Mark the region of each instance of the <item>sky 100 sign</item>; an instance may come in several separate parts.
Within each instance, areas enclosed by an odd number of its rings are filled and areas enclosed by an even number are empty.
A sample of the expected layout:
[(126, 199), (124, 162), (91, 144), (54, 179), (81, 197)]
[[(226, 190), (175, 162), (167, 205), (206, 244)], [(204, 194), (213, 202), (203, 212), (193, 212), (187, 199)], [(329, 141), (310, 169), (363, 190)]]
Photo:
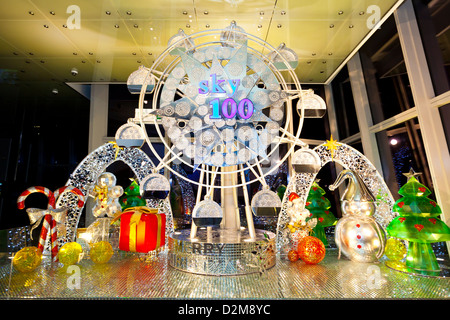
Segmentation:
[[(209, 103), (212, 109), (212, 114), (210, 115), (210, 119), (222, 119), (222, 116), (228, 119), (232, 119), (238, 114), (241, 119), (249, 119), (253, 115), (254, 109), (253, 103), (250, 99), (245, 98), (237, 102), (232, 98), (240, 84), (240, 79), (226, 80), (217, 79), (216, 74), (211, 74), (211, 89), (208, 80), (199, 81), (199, 94), (217, 93), (218, 94), (227, 94), (229, 98), (226, 98), (221, 104), (219, 98), (212, 99)], [(228, 84), (231, 89), (231, 93), (226, 92), (221, 85), (223, 83)]]

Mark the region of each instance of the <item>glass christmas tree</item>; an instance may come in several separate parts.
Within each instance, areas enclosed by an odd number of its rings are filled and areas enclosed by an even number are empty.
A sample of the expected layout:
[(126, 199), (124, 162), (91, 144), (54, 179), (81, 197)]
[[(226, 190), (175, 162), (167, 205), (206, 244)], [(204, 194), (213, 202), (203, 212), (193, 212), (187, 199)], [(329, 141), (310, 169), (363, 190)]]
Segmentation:
[(132, 179), (132, 183), (124, 190), (124, 194), (119, 200), (122, 210), (124, 210), (130, 207), (142, 206), (146, 206), (146, 200), (141, 197), (140, 192), (140, 188), (138, 184), (135, 179)]
[(325, 196), (326, 192), (318, 184), (318, 180), (313, 182), (306, 201), (305, 208), (309, 210), (311, 214), (310, 218), (317, 218), (317, 225), (313, 229), (312, 235), (318, 238), (327, 246), (328, 244), (326, 237), (324, 228), (335, 225), (337, 221), (336, 217), (330, 212), (331, 203)]
[(430, 190), (418, 181), (415, 176), (419, 174), (412, 170), (404, 175), (408, 178), (407, 182), (398, 192), (402, 197), (393, 205), (393, 211), (400, 215), (392, 220), (388, 226), (387, 231), (390, 236), (409, 241), (406, 259), (406, 266), (418, 271), (439, 271), (440, 269), (430, 243), (441, 242), (450, 240), (450, 228), (442, 221), (437, 217), (441, 214), (441, 210), (438, 204), (427, 196), (431, 194)]

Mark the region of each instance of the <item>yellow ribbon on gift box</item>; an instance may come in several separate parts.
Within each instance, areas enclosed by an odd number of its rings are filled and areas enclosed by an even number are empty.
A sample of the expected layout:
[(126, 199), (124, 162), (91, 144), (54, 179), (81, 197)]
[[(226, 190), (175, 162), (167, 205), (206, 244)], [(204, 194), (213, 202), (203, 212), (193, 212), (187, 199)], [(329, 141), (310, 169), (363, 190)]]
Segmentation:
[[(158, 215), (158, 209), (143, 207), (131, 207), (126, 209), (114, 218), (111, 223), (112, 224), (119, 219), (122, 214), (129, 212), (134, 212), (130, 219), (129, 230), (130, 228), (129, 237), (129, 250), (135, 253), (136, 249), (136, 244), (144, 242), (145, 238), (145, 223), (139, 223), (141, 218), (142, 214), (156, 214), (157, 220), (157, 237), (155, 250), (160, 247), (161, 229), (162, 220), (160, 215)], [(136, 228), (132, 227), (136, 223)]]

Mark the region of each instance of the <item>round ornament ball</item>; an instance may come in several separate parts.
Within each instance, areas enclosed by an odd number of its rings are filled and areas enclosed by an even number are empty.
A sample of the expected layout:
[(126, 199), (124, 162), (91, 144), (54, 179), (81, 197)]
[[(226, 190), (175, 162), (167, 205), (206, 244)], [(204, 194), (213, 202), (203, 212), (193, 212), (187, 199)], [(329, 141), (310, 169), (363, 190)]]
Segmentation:
[(288, 259), (292, 262), (296, 262), (299, 258), (297, 251), (296, 251), (292, 249), (288, 253)]
[(13, 260), (13, 264), (14, 268), (21, 272), (25, 273), (30, 272), (37, 268), (40, 264), (42, 259), (42, 254), (41, 250), (33, 246), (29, 246), (31, 247), (26, 247), (18, 251), (14, 256)]
[(390, 238), (386, 241), (385, 252), (385, 256), (392, 261), (399, 261), (406, 257), (407, 251), (407, 250), (403, 242), (398, 239), (394, 238)]
[(91, 245), (90, 252), (90, 257), (93, 262), (97, 264), (101, 264), (106, 263), (110, 260), (114, 252), (114, 251), (110, 243), (106, 241), (100, 241)]
[(65, 265), (66, 266), (72, 265), (78, 263), (80, 259), (82, 251), (82, 247), (79, 243), (75, 242), (70, 242), (65, 244), (59, 249), (58, 256), (59, 261)]
[(306, 236), (299, 242), (298, 246), (298, 250), (297, 250), (299, 258), (307, 264), (316, 264), (320, 262), (324, 259), (326, 250), (324, 245), (322, 241), (316, 237), (310, 236)]

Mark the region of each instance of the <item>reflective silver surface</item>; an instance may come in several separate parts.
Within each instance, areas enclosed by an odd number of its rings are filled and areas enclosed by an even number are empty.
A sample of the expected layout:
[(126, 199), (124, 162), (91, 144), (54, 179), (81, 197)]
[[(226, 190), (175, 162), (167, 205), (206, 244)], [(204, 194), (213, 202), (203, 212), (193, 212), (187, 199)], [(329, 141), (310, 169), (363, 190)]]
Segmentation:
[[(96, 265), (89, 259), (82, 259), (76, 272), (68, 270), (60, 264), (50, 263), (50, 259), (46, 258), (42, 265), (30, 274), (21, 274), (13, 269), (10, 278), (11, 262), (7, 254), (0, 256), (0, 295), (1, 299), (16, 298), (113, 299), (129, 298), (196, 299), (208, 298), (221, 299), (388, 299), (392, 298), (399, 299), (450, 299), (450, 280), (416, 276), (393, 270), (380, 263), (363, 263), (353, 262), (343, 258), (338, 261), (336, 249), (328, 249), (325, 259), (317, 265), (307, 265), (300, 261), (293, 263), (287, 260), (277, 259), (275, 266), (260, 275), (256, 273), (237, 276), (206, 276), (179, 271), (169, 266), (166, 253), (161, 253), (157, 258), (149, 259), (145, 262), (135, 254), (116, 253), (107, 264)], [(77, 272), (79, 276), (79, 288), (76, 287)]]

